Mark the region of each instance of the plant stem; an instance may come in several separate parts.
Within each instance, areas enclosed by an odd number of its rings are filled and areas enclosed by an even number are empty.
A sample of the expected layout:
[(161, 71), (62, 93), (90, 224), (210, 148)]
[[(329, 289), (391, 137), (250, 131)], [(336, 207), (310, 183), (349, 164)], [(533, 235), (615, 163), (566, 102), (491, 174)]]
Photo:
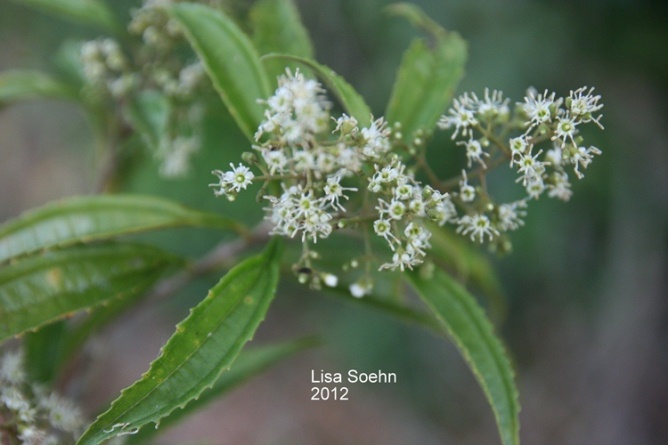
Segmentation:
[(168, 277), (158, 282), (146, 299), (144, 299), (145, 302), (163, 299), (175, 293), (184, 287), (194, 279), (204, 275), (215, 270), (223, 268), (227, 265), (233, 264), (238, 256), (247, 249), (260, 245), (270, 239), (270, 224), (264, 221), (253, 229), (248, 236), (230, 241), (222, 242), (211, 250), (202, 258), (173, 276)]

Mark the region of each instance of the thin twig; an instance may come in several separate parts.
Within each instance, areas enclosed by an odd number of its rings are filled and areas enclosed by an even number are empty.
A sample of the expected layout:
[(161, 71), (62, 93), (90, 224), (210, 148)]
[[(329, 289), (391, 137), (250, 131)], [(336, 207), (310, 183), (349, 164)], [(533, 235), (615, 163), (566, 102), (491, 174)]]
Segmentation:
[(247, 249), (260, 245), (270, 239), (270, 224), (265, 221), (254, 228), (248, 236), (230, 241), (222, 242), (211, 250), (202, 258), (173, 276), (164, 279), (157, 283), (145, 301), (153, 301), (163, 299), (179, 291), (194, 279), (216, 270), (221, 269), (236, 262), (237, 257)]

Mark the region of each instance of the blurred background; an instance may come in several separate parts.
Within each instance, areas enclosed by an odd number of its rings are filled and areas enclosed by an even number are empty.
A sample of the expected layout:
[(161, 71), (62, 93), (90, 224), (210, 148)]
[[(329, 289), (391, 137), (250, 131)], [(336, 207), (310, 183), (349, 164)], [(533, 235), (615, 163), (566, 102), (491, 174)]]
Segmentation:
[[(668, 5), (664, 2), (620, 0), (501, 1), (485, 0), (415, 1), (437, 22), (460, 33), (469, 43), (469, 63), (459, 92), (496, 88), (518, 102), (529, 85), (563, 94), (582, 85), (593, 86), (603, 98), (604, 132), (589, 128), (586, 140), (604, 151), (573, 186), (574, 196), (568, 204), (545, 199), (531, 205), (525, 227), (513, 234), (513, 253), (502, 257), (490, 256), (502, 282), (507, 308), (497, 327), (514, 359), (522, 407), (521, 436), (524, 444), (660, 445), (668, 443)], [(259, 343), (314, 333), (322, 335), (324, 345), (295, 357), (255, 379), (159, 439), (160, 444), (451, 444), (474, 445), (499, 443), (492, 414), (480, 389), (453, 346), (420, 329), (308, 292), (287, 280), (255, 342)], [(92, 131), (84, 113), (73, 104), (41, 100), (0, 109), (0, 222), (20, 212), (64, 196), (92, 193), (97, 179)], [(387, 0), (297, 0), (305, 24), (312, 36), (318, 60), (336, 70), (361, 92), (378, 116), (384, 109), (401, 55), (417, 32), (402, 20), (383, 13)], [(84, 380), (66, 390), (79, 397), (92, 414), (140, 376), (173, 331), (173, 327), (218, 279), (219, 274), (201, 279), (170, 300), (127, 315), (90, 342)], [(64, 41), (97, 38), (96, 30), (67, 23), (4, 0), (0, 4), (0, 70), (15, 68), (52, 69), (53, 54)], [(206, 184), (212, 182), (209, 172), (235, 159), (248, 146), (229, 121), (209, 123), (204, 147), (189, 178), (167, 181), (159, 178), (150, 159), (132, 175), (126, 190), (168, 196), (199, 208), (220, 211), (233, 208), (215, 199)], [(310, 402), (310, 369), (336, 372), (381, 370), (398, 374), (397, 384), (351, 386), (348, 402)], [(194, 257), (217, 242), (217, 234), (187, 232), (158, 234), (152, 239)], [(125, 21), (131, 0), (109, 2)], [(450, 144), (447, 136), (434, 139), (434, 148)], [(244, 213), (249, 221), (261, 217), (258, 208)]]

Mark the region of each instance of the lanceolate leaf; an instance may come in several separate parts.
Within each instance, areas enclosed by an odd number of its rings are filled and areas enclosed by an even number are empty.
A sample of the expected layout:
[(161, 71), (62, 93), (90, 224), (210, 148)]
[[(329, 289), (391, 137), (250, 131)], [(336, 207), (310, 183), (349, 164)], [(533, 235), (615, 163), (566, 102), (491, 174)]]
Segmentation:
[(62, 17), (66, 19), (97, 27), (100, 26), (108, 31), (119, 34), (123, 32), (123, 28), (117, 20), (112, 12), (102, 0), (14, 0), (16, 3), (23, 4), (48, 13)]
[[(445, 31), (429, 19), (420, 11), (416, 11), (417, 7), (411, 5), (408, 9), (412, 14), (407, 16), (430, 33), (429, 40), (421, 39), (415, 40), (404, 54), (386, 110), (386, 119), (391, 124), (399, 121), (402, 125), (402, 132), (406, 140), (411, 140), (418, 129), (431, 131), (449, 103), (460, 80), (463, 75), (467, 54), (465, 41), (457, 34)], [(408, 15), (401, 7), (396, 12)]]
[(250, 40), (231, 19), (219, 11), (203, 5), (186, 3), (180, 3), (168, 9), (172, 16), (180, 23), (189, 41), (201, 59), (209, 76), (231, 114), (245, 135), (251, 140), (260, 123), (263, 119), (263, 108), (257, 99), (266, 99), (270, 92), (268, 77)]
[(26, 70), (13, 70), (0, 73), (0, 107), (9, 103), (33, 99), (49, 98), (75, 100), (77, 96), (76, 91), (46, 74), (38, 71)]
[(133, 289), (88, 310), (86, 316), (74, 323), (67, 323), (63, 320), (44, 326), (36, 332), (26, 332), (24, 342), (24, 347), (26, 358), (26, 366), (34, 379), (47, 383), (56, 379), (73, 357), (90, 337), (92, 333), (101, 330), (122, 313), (130, 308), (146, 295), (148, 290), (156, 283), (152, 280), (145, 280), (141, 282), (136, 282)]
[(371, 111), (360, 94), (348, 83), (344, 79), (329, 68), (313, 60), (286, 54), (268, 54), (261, 59), (268, 61), (276, 59), (296, 62), (311, 69), (322, 79), (325, 84), (336, 96), (347, 113), (351, 116), (356, 118), (362, 128), (369, 125), (371, 121)]
[(483, 389), (494, 412), (503, 445), (519, 445), (519, 408), (518, 394), (514, 380), (514, 375), (510, 362), (500, 341), (494, 334), (492, 326), (475, 300), (466, 290), (440, 269), (436, 269), (431, 276), (422, 276), (417, 272), (409, 274), (409, 279), (419, 295), (440, 321), (444, 329), (453, 339)]
[(339, 287), (330, 290), (327, 294), (356, 306), (365, 307), (376, 312), (385, 314), (397, 320), (407, 324), (418, 326), (441, 334), (442, 328), (439, 322), (430, 314), (423, 310), (417, 310), (404, 304), (385, 298), (379, 297), (372, 295), (368, 295), (363, 298), (357, 298), (352, 296), (349, 290)]
[(129, 434), (149, 423), (156, 423), (176, 409), (184, 407), (190, 401), (197, 398), (218, 379), (221, 373), (231, 365), (243, 347), (252, 337), (263, 319), (274, 296), (278, 279), (280, 247), (277, 240), (273, 240), (263, 254), (247, 259), (229, 271), (209, 293), (205, 299), (194, 308), (186, 319), (177, 325), (176, 331), (164, 346), (161, 354), (151, 365), (149, 370), (134, 384), (122, 391), (121, 396), (113, 402), (109, 410), (104, 413), (93, 423), (79, 440), (77, 445), (93, 445), (120, 434)]
[(240, 230), (240, 226), (235, 222), (215, 215), (192, 210), (171, 201), (153, 197), (133, 195), (101, 195), (70, 198), (29, 212), (0, 226), (0, 262), (28, 253), (50, 248), (103, 239), (130, 233), (180, 226), (215, 227), (225, 229)]
[(40, 327), (36, 332), (26, 332), (23, 336), (23, 342), (22, 346), (24, 353), (24, 358), (25, 368), (29, 376), (30, 380), (46, 384), (52, 381), (56, 376), (60, 359), (60, 354), (62, 349), (67, 328), (65, 319), (57, 321)]
[[(250, 12), (250, 18), (253, 31), (253, 41), (260, 54), (277, 53), (283, 53), (308, 58), (313, 58), (313, 47), (307, 31), (303, 25), (297, 8), (293, 0), (262, 0), (255, 3)], [(274, 79), (285, 72), (286, 63), (278, 59), (264, 61), (270, 79)]]
[(176, 410), (160, 421), (160, 429), (148, 427), (141, 429), (137, 434), (130, 436), (126, 440), (127, 445), (148, 443), (147, 441), (167, 428), (177, 423), (200, 408), (247, 381), (247, 380), (277, 364), (284, 359), (306, 348), (314, 346), (318, 343), (314, 338), (305, 338), (274, 345), (243, 350), (230, 369), (222, 374), (210, 389), (206, 390), (198, 399), (194, 400), (183, 409)]
[(453, 272), (460, 282), (473, 286), (481, 291), (482, 295), (488, 300), (490, 315), (493, 320), (503, 319), (506, 311), (504, 295), (500, 282), (488, 258), (481, 252), (460, 236), (452, 231), (432, 224), (430, 230), (432, 234), (430, 241), (431, 246), (430, 257), (435, 263), (445, 267)]
[(89, 247), (80, 247), (50, 252), (40, 256), (32, 256), (0, 268), (0, 340), (67, 316), (79, 310), (91, 307), (143, 287), (155, 281), (166, 268), (176, 263), (177, 259), (161, 250), (147, 246), (109, 244)]

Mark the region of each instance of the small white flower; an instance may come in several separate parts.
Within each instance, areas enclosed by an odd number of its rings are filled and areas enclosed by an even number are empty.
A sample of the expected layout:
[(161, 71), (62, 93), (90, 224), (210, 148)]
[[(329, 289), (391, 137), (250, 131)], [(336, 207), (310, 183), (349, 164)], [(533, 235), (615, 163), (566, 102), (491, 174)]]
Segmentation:
[(571, 91), (567, 100), (567, 104), (571, 115), (578, 119), (579, 121), (584, 123), (592, 121), (595, 122), (603, 130), (603, 126), (599, 123), (602, 115), (595, 117), (592, 115), (602, 109), (603, 105), (598, 103), (601, 97), (598, 95), (592, 95), (594, 88), (589, 89), (589, 91), (585, 93), (586, 87), (582, 87), (574, 91)]
[(198, 61), (182, 68), (179, 74), (179, 91), (182, 96), (191, 94), (205, 77), (204, 67), (202, 63)]
[(490, 120), (504, 120), (508, 117), (510, 110), (508, 106), (509, 100), (507, 99), (503, 99), (503, 93), (497, 90), (493, 90), (490, 96), (489, 88), (488, 90), (486, 87), (483, 100), (477, 100), (477, 112), (481, 119)]
[(414, 250), (422, 256), (427, 253), (423, 250), (429, 247), (429, 240), (431, 236), (431, 233), (419, 224), (412, 222), (405, 227), (404, 234), (407, 237), (408, 243)]
[(12, 384), (19, 384), (25, 381), (25, 373), (23, 369), (23, 359), (20, 352), (6, 352), (2, 358), (2, 362), (0, 364), (0, 382), (4, 380), (5, 383)]
[(478, 124), (478, 121), (475, 117), (476, 108), (475, 107), (475, 100), (466, 93), (463, 95), (454, 99), (452, 107), (448, 110), (449, 116), (442, 115), (437, 124), (440, 129), (448, 129), (454, 126), (455, 130), (451, 139), (455, 139), (461, 130), (461, 135), (465, 137), (472, 134), (472, 127)]
[(380, 183), (389, 183), (397, 180), (401, 176), (403, 175), (403, 164), (399, 165), (393, 163), (386, 166), (379, 170), (377, 164), (374, 165), (376, 172), (371, 179)]
[(25, 411), (30, 409), (30, 404), (28, 400), (23, 393), (17, 387), (13, 386), (9, 386), (1, 389), (0, 396), (0, 402), (5, 406), (11, 410), (18, 412)]
[(529, 120), (527, 126), (539, 125), (545, 123), (549, 123), (552, 119), (552, 109), (559, 106), (561, 103), (561, 99), (555, 101), (555, 93), (548, 94), (546, 89), (543, 94), (537, 94), (536, 90), (530, 89), (524, 99), (526, 101), (521, 105)]
[(527, 141), (526, 135), (522, 135), (517, 137), (516, 137), (509, 140), (509, 144), (511, 151), (511, 156), (510, 167), (522, 156), (531, 151), (530, 145)]
[(545, 161), (555, 168), (560, 167), (562, 164), (563, 157), (562, 156), (562, 149), (558, 146), (548, 150), (545, 155)]
[(389, 137), (391, 133), (383, 117), (374, 120), (369, 127), (361, 129), (361, 135), (364, 142), (363, 153), (366, 156), (371, 159), (375, 159), (389, 151), (390, 147), (390, 142)]
[(543, 192), (544, 192), (546, 187), (543, 178), (540, 176), (534, 176), (526, 181), (524, 185), (527, 193), (530, 197), (534, 199), (538, 199)]
[(387, 211), (388, 216), (393, 219), (398, 220), (402, 219), (406, 211), (406, 207), (404, 203), (400, 201), (396, 200), (392, 200), (389, 205)]
[(361, 298), (366, 295), (370, 294), (373, 288), (372, 284), (369, 280), (361, 279), (356, 282), (350, 285), (349, 288), (352, 296), (357, 298)]
[(368, 190), (374, 193), (379, 193), (383, 188), (383, 186), (381, 182), (372, 178), (371, 177), (369, 182), (368, 189)]
[(345, 208), (339, 203), (339, 199), (342, 197), (348, 200), (348, 196), (344, 195), (344, 191), (357, 191), (357, 188), (349, 187), (345, 187), (341, 186), (340, 182), (342, 178), (339, 174), (328, 178), (323, 190), (325, 194), (324, 201), (329, 202), (332, 206), (341, 210), (341, 211), (345, 211)]
[(469, 141), (463, 142), (458, 143), (458, 145), (464, 145), (466, 150), (467, 161), (467, 165), (470, 169), (473, 162), (477, 162), (486, 168), (486, 164), (482, 158), (485, 157), (489, 157), (489, 154), (484, 151), (480, 142), (477, 140), (471, 138)]
[(399, 200), (406, 201), (410, 199), (413, 195), (413, 188), (410, 184), (406, 183), (402, 183), (397, 186), (394, 190), (394, 197)]
[(241, 164), (236, 167), (235, 168), (231, 162), (230, 165), (233, 170), (226, 172), (225, 176), (225, 180), (227, 181), (229, 188), (237, 192), (242, 189), (246, 189), (252, 182), (254, 175), (249, 168)]
[(326, 286), (331, 287), (336, 287), (338, 284), (338, 278), (336, 275), (329, 273), (322, 273), (321, 277)]
[(578, 178), (578, 179), (582, 179), (585, 175), (579, 171), (579, 167), (586, 169), (593, 160), (593, 155), (600, 155), (602, 152), (597, 147), (591, 146), (587, 148), (586, 147), (580, 146), (572, 153), (570, 158), (571, 162), (574, 166), (574, 170)]
[(178, 137), (172, 140), (163, 139), (157, 156), (162, 162), (160, 166), (160, 173), (165, 177), (171, 178), (183, 176), (187, 174), (190, 168), (190, 160), (192, 156), (199, 148), (199, 139), (195, 137)]
[(547, 185), (548, 191), (548, 196), (550, 197), (559, 199), (563, 201), (568, 201), (572, 195), (571, 185), (569, 181), (568, 175), (564, 172), (555, 172), (550, 176), (550, 181)]
[(408, 207), (409, 209), (415, 216), (422, 217), (426, 216), (426, 206), (419, 193), (414, 191), (414, 198), (409, 202)]
[(269, 168), (269, 170), (272, 175), (277, 173), (280, 174), (284, 173), (286, 166), (288, 161), (287, 158), (282, 150), (272, 150), (262, 149), (262, 155), (265, 162)]
[(303, 230), (302, 243), (308, 236), (315, 244), (319, 238), (325, 239), (332, 233), (332, 227), (329, 221), (332, 219), (332, 216), (319, 208), (304, 215), (303, 222), (298, 229)]
[(36, 427), (31, 425), (32, 426), (24, 426), (19, 429), (19, 439), (21, 439), (23, 445), (41, 445), (46, 436), (46, 432)]
[(348, 116), (345, 112), (342, 116), (335, 120), (336, 122), (336, 126), (333, 132), (339, 132), (343, 135), (354, 134), (359, 131), (358, 122), (354, 117)]
[(395, 243), (399, 245), (399, 241), (397, 238), (392, 232), (392, 228), (391, 223), (387, 220), (382, 218), (375, 221), (373, 226), (375, 233), (379, 236), (383, 237), (388, 243), (390, 247), (393, 252), (395, 249)]
[(543, 151), (541, 150), (533, 156), (529, 153), (520, 156), (517, 162), (518, 168), (518, 172), (520, 176), (517, 181), (522, 181), (522, 184), (526, 187), (527, 183), (541, 178), (545, 170), (545, 164), (537, 159)]
[(476, 192), (474, 187), (468, 184), (467, 179), (466, 171), (462, 169), (462, 175), (463, 179), (459, 181), (460, 186), (460, 190), (459, 194), (462, 201), (467, 202), (472, 202), (476, 196)]
[(78, 432), (84, 424), (83, 415), (79, 408), (71, 401), (58, 396), (52, 393), (48, 398), (42, 400), (42, 406), (47, 410), (50, 421), (53, 426), (63, 431), (74, 433)]
[(561, 141), (560, 146), (563, 148), (566, 144), (568, 140), (574, 145), (576, 145), (575, 139), (575, 135), (577, 132), (577, 123), (573, 117), (558, 117), (556, 125), (555, 132), (551, 139), (554, 141)]
[(254, 175), (247, 167), (240, 164), (236, 167), (231, 163), (232, 170), (225, 172), (218, 170), (211, 172), (219, 178), (219, 183), (215, 184), (210, 184), (210, 187), (219, 188), (213, 192), (217, 196), (226, 196), (230, 199), (233, 200), (241, 189), (246, 189), (252, 182)]
[(470, 238), (474, 241), (476, 240), (481, 243), (484, 241), (485, 235), (490, 241), (495, 237), (499, 235), (499, 231), (491, 224), (491, 222), (487, 216), (483, 214), (475, 214), (472, 216), (466, 215), (458, 219), (458, 224), (457, 233), (461, 233), (464, 235), (470, 234)]
[(398, 267), (402, 272), (407, 268), (411, 270), (413, 266), (422, 262), (416, 259), (415, 250), (406, 248), (399, 250), (394, 253), (392, 258), (392, 262), (384, 264), (380, 266), (379, 270), (387, 269), (392, 270), (396, 270)]
[(320, 204), (318, 200), (314, 198), (311, 191), (304, 193), (303, 192), (297, 201), (296, 212), (297, 217), (308, 215), (313, 212), (316, 211)]
[(309, 151), (305, 150), (300, 150), (293, 153), (294, 167), (296, 171), (301, 172), (310, 170), (314, 170), (316, 166), (315, 161), (313, 154)]
[(522, 210), (528, 206), (524, 200), (520, 200), (512, 203), (502, 204), (497, 207), (497, 211), (498, 221), (497, 226), (500, 231), (504, 231), (515, 230), (524, 225), (524, 221), (520, 218), (526, 216), (526, 211)]

